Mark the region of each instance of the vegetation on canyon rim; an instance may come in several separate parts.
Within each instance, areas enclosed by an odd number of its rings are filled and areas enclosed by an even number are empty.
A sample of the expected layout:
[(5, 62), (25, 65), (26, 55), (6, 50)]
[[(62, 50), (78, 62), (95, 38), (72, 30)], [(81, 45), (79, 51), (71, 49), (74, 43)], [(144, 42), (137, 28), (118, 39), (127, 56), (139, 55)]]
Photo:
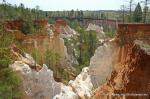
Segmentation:
[[(61, 12), (58, 11), (54, 12), (46, 12), (39, 10), (38, 6), (34, 9), (25, 8), (23, 4), (19, 4), (21, 5), (19, 7), (10, 5), (11, 4), (0, 4), (0, 18), (1, 16), (0, 23), (0, 95), (0, 99), (3, 98), (7, 98), (9, 97), (10, 99), (15, 98), (19, 98), (21, 95), (20, 91), (21, 79), (18, 75), (9, 68), (9, 64), (11, 64), (15, 59), (11, 53), (10, 50), (10, 45), (14, 43), (23, 51), (27, 50), (22, 46), (21, 47), (20, 41), (17, 41), (14, 37), (13, 39), (14, 36), (9, 33), (7, 33), (4, 29), (3, 25), (5, 21), (10, 20), (20, 20), (23, 22), (23, 26), (22, 26), (20, 31), (26, 35), (30, 35), (43, 34), (44, 29), (45, 28), (34, 23), (34, 20), (39, 20), (48, 18), (50, 15), (55, 17), (62, 16), (64, 17), (64, 18), (68, 23), (70, 27), (76, 30), (76, 31), (80, 34), (76, 36), (69, 39), (64, 39), (66, 47), (67, 46), (71, 46), (74, 53), (75, 58), (78, 60), (79, 65), (75, 66), (77, 73), (79, 73), (83, 67), (88, 66), (90, 61), (90, 59), (94, 54), (95, 50), (98, 46), (98, 42), (97, 35), (95, 31), (86, 31), (84, 26), (83, 26), (79, 24), (81, 23), (76, 20), (69, 20), (65, 17), (73, 17), (76, 16), (80, 21), (83, 18), (88, 16), (97, 18), (108, 19), (109, 15), (111, 16), (111, 19), (114, 19), (114, 16), (120, 18), (119, 20), (123, 20), (122, 19), (126, 22), (143, 22), (143, 12), (141, 7), (139, 3), (135, 10), (130, 17), (128, 14), (123, 15), (123, 13), (119, 14), (115, 12), (113, 13), (114, 14), (105, 12), (98, 15), (97, 12), (75, 11), (71, 10), (73, 11)], [(68, 78), (69, 74), (66, 71), (61, 68), (59, 68), (60, 60), (61, 56), (57, 53), (54, 52), (50, 50), (47, 50), (44, 56), (46, 63), (45, 63), (50, 69), (54, 71), (54, 75), (61, 77), (61, 78), (67, 82), (70, 79)], [(36, 60), (36, 62), (40, 64), (42, 60), (41, 58), (42, 56), (38, 50), (34, 49), (31, 53), (32, 57)], [(115, 29), (107, 26), (104, 26), (104, 32), (105, 30), (107, 36), (111, 37), (115, 37), (114, 36)], [(49, 23), (53, 23), (56, 21), (53, 19), (49, 18)], [(95, 16), (93, 16), (94, 14), (95, 12)], [(88, 14), (91, 13), (93, 14)], [(129, 18), (132, 17), (131, 19)]]

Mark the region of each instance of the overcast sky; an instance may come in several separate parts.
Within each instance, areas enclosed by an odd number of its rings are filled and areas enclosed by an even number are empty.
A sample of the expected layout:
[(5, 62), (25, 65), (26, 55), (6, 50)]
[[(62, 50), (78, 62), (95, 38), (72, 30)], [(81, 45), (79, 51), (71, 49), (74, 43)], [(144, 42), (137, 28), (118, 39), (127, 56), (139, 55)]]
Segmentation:
[[(6, 2), (13, 4), (15, 4), (20, 5), (18, 4), (23, 3), (25, 6), (26, 7), (34, 8), (36, 5), (40, 6), (40, 9), (43, 10), (48, 11), (53, 10), (57, 11), (55, 10), (70, 10), (72, 9), (77, 10), (75, 9), (84, 10), (118, 10), (120, 9), (120, 5), (123, 5), (124, 4), (123, 1), (128, 1), (126, 0), (6, 0)], [(134, 0), (136, 2), (140, 0)], [(1, 1), (3, 0), (0, 0)]]

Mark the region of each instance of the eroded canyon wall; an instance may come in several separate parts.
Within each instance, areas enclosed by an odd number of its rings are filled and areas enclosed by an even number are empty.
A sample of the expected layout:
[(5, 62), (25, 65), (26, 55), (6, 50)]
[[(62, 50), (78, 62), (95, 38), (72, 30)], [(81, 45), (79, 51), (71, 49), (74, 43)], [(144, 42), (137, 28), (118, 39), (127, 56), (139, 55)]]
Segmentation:
[(53, 99), (51, 98), (58, 99), (77, 99), (81, 98), (83, 99), (91, 97), (93, 84), (92, 86), (91, 79), (89, 73), (89, 69), (88, 67), (84, 68), (80, 74), (74, 79), (76, 80), (71, 80), (68, 85), (64, 85), (63, 83), (59, 83), (54, 80), (53, 73), (50, 69), (48, 69), (46, 65), (41, 66), (36, 63), (35, 61), (29, 54), (21, 52), (20, 51), (16, 46), (14, 46), (10, 49), (12, 49), (12, 52), (16, 58), (16, 61), (12, 64), (9, 66), (15, 71), (16, 71), (21, 78), (22, 80), (22, 90), (23, 94), (22, 99)]
[[(144, 99), (148, 99), (150, 90), (150, 61), (149, 63), (150, 57), (150, 53), (149, 55), (150, 47), (150, 25), (138, 24), (130, 25), (132, 24), (121, 24), (119, 29), (117, 38), (116, 39), (116, 43), (118, 47), (119, 48), (115, 50), (117, 54), (117, 58), (116, 62), (114, 66), (114, 70), (112, 72), (111, 76), (105, 84), (101, 86), (100, 87), (96, 92), (93, 98), (99, 99), (103, 99), (105, 97), (102, 95), (111, 94), (124, 94), (124, 96), (118, 96), (119, 99), (123, 99), (123, 97), (127, 99), (136, 99), (139, 97), (134, 94), (139, 94), (143, 95), (146, 94), (145, 97), (143, 96)], [(116, 97), (112, 95), (111, 98)], [(125, 95), (128, 94), (128, 96)]]
[(109, 41), (110, 42), (105, 43), (97, 48), (94, 55), (91, 59), (90, 62), (90, 67), (89, 65), (90, 69), (92, 82), (95, 88), (96, 88), (100, 85), (104, 84), (107, 80), (107, 79), (110, 75), (113, 69), (113, 65), (115, 64), (116, 53), (115, 50), (117, 49), (116, 44), (115, 44), (113, 39)]

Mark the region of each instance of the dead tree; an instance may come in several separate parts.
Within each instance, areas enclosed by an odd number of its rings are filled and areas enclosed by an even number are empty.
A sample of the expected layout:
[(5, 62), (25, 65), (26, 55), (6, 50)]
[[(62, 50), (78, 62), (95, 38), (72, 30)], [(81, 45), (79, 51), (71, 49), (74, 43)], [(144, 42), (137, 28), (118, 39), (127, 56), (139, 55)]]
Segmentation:
[(141, 3), (144, 3), (144, 9), (143, 18), (143, 22), (146, 23), (147, 21), (148, 8), (149, 3), (150, 5), (150, 0), (143, 0), (145, 1), (141, 1)]
[(122, 15), (123, 24), (125, 21), (125, 5), (121, 5)]

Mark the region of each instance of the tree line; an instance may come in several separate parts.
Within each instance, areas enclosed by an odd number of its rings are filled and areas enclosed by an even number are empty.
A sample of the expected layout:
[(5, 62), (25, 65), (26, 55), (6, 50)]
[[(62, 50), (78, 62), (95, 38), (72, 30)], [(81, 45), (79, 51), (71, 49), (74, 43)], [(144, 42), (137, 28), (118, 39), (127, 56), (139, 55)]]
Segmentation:
[(135, 0), (128, 0), (127, 3), (127, 5), (121, 5), (121, 14), (122, 20), (125, 24), (125, 22), (131, 23), (135, 23), (133, 22), (138, 23), (150, 23), (150, 10), (149, 8), (150, 0), (144, 0), (144, 1), (142, 0), (137, 3), (135, 3)]

